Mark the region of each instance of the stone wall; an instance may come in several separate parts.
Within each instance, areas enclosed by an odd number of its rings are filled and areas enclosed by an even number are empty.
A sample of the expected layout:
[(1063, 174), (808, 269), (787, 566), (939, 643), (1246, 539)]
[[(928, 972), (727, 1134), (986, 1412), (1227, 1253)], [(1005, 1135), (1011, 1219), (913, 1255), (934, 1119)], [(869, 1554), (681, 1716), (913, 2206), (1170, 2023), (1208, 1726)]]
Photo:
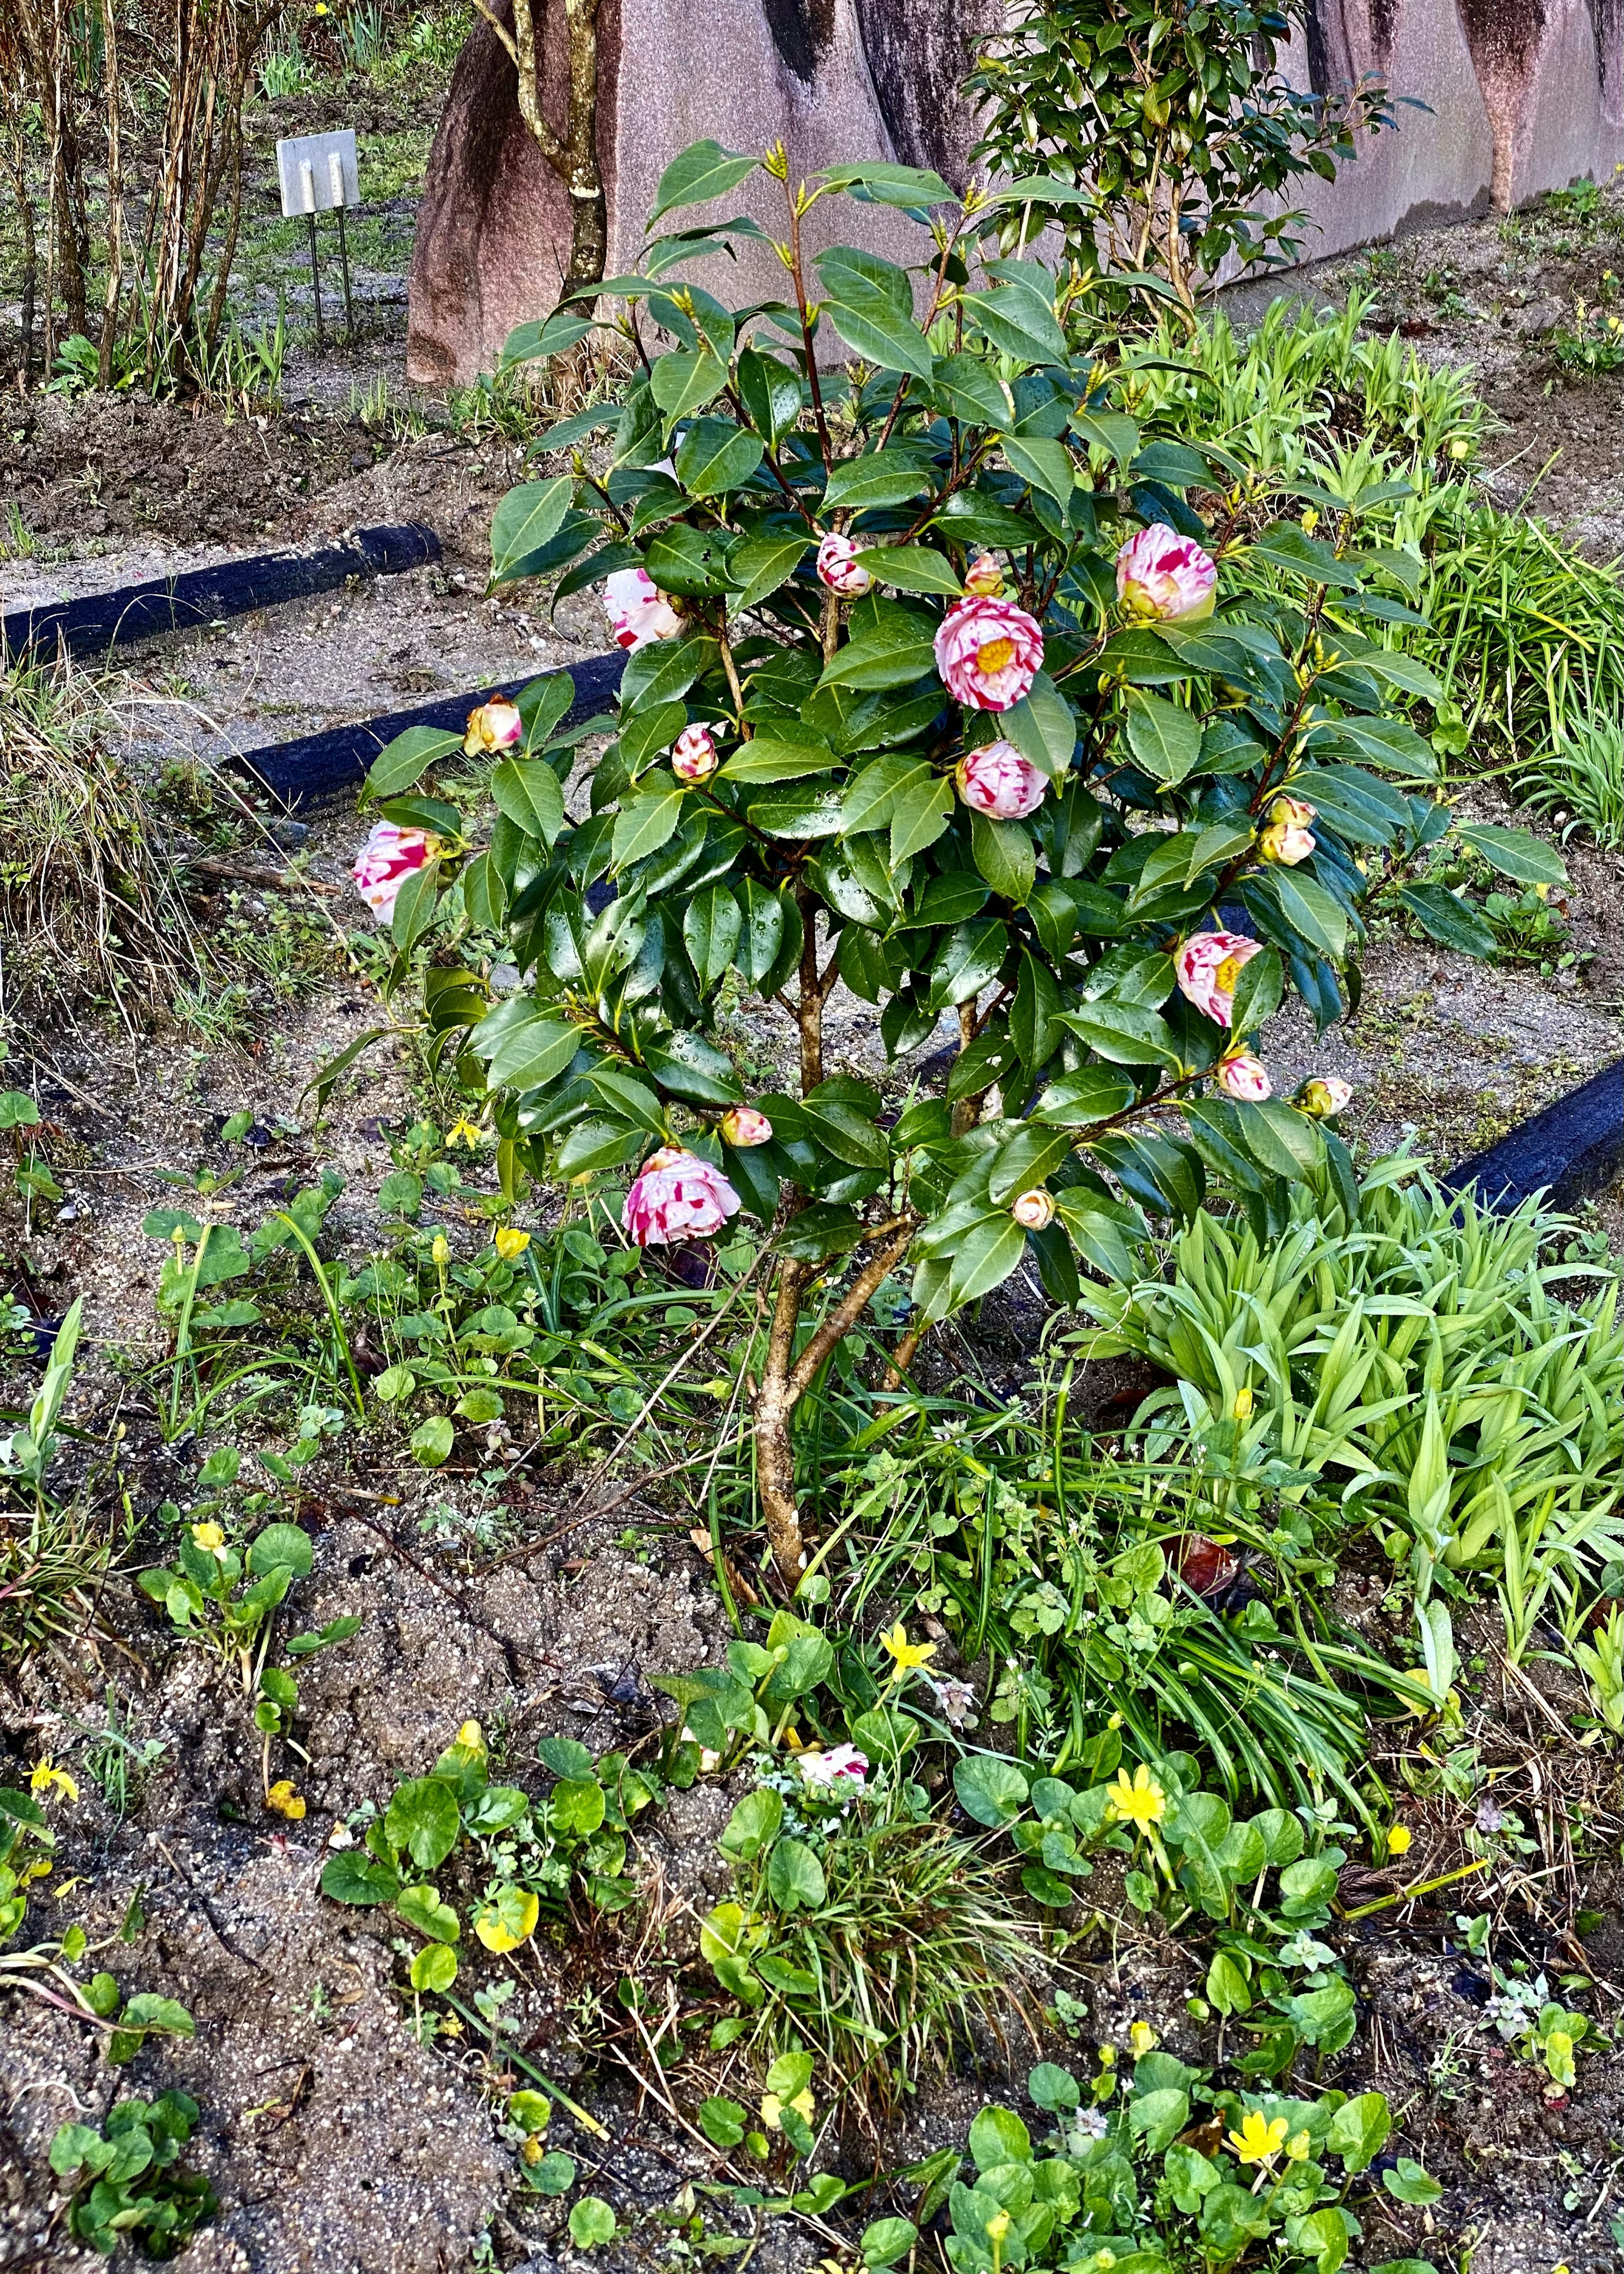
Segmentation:
[[(1001, 18), (1001, 0), (601, 0), (599, 154), (608, 196), (611, 273), (633, 266), (655, 184), (673, 154), (706, 135), (742, 151), (783, 138), (797, 177), (836, 162), (880, 154), (934, 168), (962, 181), (974, 126), (957, 85), (970, 56)], [(1624, 157), (1624, 0), (1314, 0), (1314, 20), (1293, 62), (1297, 79), (1324, 89), (1369, 70), (1429, 109), (1401, 108), (1398, 131), (1372, 139), (1331, 185), (1310, 180), (1298, 199), (1314, 221), (1304, 250), (1314, 257), (1491, 206), (1500, 210), (1588, 175), (1605, 178)], [(568, 260), (568, 202), (518, 117), (511, 66), (492, 30), (480, 24), (461, 56), (430, 160), (410, 270), (409, 376), (430, 383), (465, 381), (491, 365), (511, 327), (550, 307)], [(814, 211), (810, 248), (828, 240), (823, 217), (876, 249), (917, 258), (918, 232), (883, 208), (829, 204)], [(749, 247), (718, 297), (776, 296), (783, 278), (772, 254)], [(782, 235), (783, 211), (764, 178), (748, 184), (734, 205)], [(559, 114), (562, 107), (561, 10), (548, 23), (547, 59)]]

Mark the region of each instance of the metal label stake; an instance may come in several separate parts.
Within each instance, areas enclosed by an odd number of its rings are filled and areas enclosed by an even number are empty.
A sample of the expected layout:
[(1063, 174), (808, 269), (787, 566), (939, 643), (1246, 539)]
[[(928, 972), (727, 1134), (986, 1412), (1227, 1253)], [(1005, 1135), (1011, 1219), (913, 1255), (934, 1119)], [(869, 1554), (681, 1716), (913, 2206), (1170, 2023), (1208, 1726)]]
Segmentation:
[(310, 160), (304, 160), (299, 168), (302, 193), (308, 232), (316, 339), (319, 352), (325, 348), (318, 253), (314, 177), (313, 167)]
[(337, 150), (328, 153), (329, 184), (334, 192), (337, 220), (346, 320), (345, 341), (347, 346), (353, 343), (354, 329), (350, 268), (348, 258), (345, 217), (345, 189), (342, 155)]
[(308, 231), (317, 347), (326, 350), (319, 264), (317, 215), (327, 211), (336, 211), (346, 321), (345, 344), (354, 343), (354, 316), (345, 216), (346, 207), (360, 204), (356, 138), (351, 129), (279, 140), (276, 146), (282, 213), (287, 217), (304, 216)]

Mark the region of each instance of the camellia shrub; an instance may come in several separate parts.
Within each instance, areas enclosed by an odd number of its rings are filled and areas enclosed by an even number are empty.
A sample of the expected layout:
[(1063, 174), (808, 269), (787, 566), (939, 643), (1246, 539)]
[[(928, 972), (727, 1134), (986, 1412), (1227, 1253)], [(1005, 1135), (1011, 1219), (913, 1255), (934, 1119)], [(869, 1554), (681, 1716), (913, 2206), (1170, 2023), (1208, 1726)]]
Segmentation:
[[(1291, 1182), (1317, 1172), (1353, 1194), (1349, 1152), (1329, 1126), (1346, 1092), (1311, 1081), (1294, 1103), (1274, 1096), (1257, 1035), (1289, 990), (1322, 1029), (1345, 1010), (1372, 891), (1394, 892), (1446, 937), (1458, 901), (1403, 883), (1404, 866), (1444, 832), (1429, 742), (1383, 708), (1390, 687), (1425, 699), (1437, 682), (1379, 636), (1410, 610), (1412, 562), (1361, 544), (1361, 516), (1391, 491), (1340, 497), (1319, 488), (1268, 526), (1237, 517), (1247, 470), (1219, 450), (1143, 433), (1115, 405), (1109, 373), (1068, 343), (1071, 282), (996, 252), (996, 226), (1013, 200), (1066, 202), (1068, 184), (1030, 180), (959, 201), (936, 176), (892, 165), (847, 166), (793, 188), (780, 152), (759, 160), (699, 144), (667, 169), (654, 219), (726, 197), (760, 167), (783, 187), (785, 298), (735, 310), (672, 272), (763, 232), (741, 218), (650, 237), (639, 273), (603, 288), (639, 363), (623, 393), (552, 431), (575, 469), (510, 492), (493, 521), (494, 581), (556, 576), (559, 594), (598, 588), (626, 662), (613, 739), (586, 770), (563, 674), (475, 713), (465, 741), (416, 728), (380, 754), (365, 791), (383, 817), (357, 877), (393, 932), (397, 982), (426, 931), (503, 935), (523, 983), (494, 1004), (479, 973), (440, 953), (427, 976), (428, 1020), (491, 1100), (503, 1180), (627, 1172), (626, 1229), (643, 1245), (706, 1237), (741, 1210), (771, 1229), (771, 1324), (751, 1369), (759, 1494), (779, 1576), (792, 1588), (804, 1567), (791, 1442), (794, 1406), (888, 1276), (911, 1265), (915, 1314), (900, 1366), (923, 1328), (988, 1293), (1031, 1256), (1055, 1300), (1073, 1300), (1082, 1270), (1129, 1276), (1152, 1218), (1189, 1219), (1213, 1185), (1263, 1232), (1284, 1222)], [(911, 269), (844, 245), (807, 258), (801, 237), (810, 207), (837, 195), (903, 210), (919, 225), (920, 260)], [(781, 1011), (793, 1071), (777, 1092), (747, 1097), (718, 1024), (741, 991)], [(953, 1048), (943, 1096), (917, 1084), (898, 1113), (872, 1073), (944, 1034)], [(837, 986), (874, 1008), (874, 1068), (832, 1059), (824, 1027)], [(568, 310), (514, 336), (515, 357), (568, 350), (591, 327)], [(466, 781), (471, 759), (497, 809), (488, 833), (424, 778)]]

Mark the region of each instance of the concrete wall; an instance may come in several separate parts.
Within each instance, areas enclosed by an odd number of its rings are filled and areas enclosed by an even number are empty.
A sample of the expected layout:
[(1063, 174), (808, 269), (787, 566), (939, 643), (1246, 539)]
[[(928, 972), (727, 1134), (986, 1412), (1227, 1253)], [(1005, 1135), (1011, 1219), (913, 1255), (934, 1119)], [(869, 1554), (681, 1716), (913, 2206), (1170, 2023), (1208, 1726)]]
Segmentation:
[[(974, 125), (957, 85), (976, 47), (1001, 21), (1001, 0), (601, 0), (599, 154), (608, 193), (611, 273), (633, 266), (656, 182), (672, 155), (705, 135), (743, 151), (784, 139), (794, 174), (876, 154), (935, 168), (962, 182)], [(1331, 185), (1309, 178), (1297, 199), (1316, 223), (1304, 246), (1310, 258), (1492, 207), (1499, 211), (1588, 175), (1605, 179), (1624, 157), (1624, 0), (1314, 0), (1314, 18), (1291, 67), (1297, 82), (1325, 88), (1371, 70), (1431, 109), (1401, 108), (1398, 131), (1372, 139)], [(492, 31), (481, 24), (464, 48), (432, 149), (411, 263), (408, 375), (425, 382), (464, 381), (491, 365), (510, 328), (551, 306), (568, 258), (567, 201), (518, 118), (511, 67)], [(896, 215), (843, 200), (815, 209), (810, 248), (839, 236), (916, 260), (919, 233)], [(777, 297), (784, 279), (771, 253), (754, 247), (716, 288), (721, 297)], [(764, 177), (750, 183), (734, 204), (782, 235), (782, 203)], [(562, 112), (561, 11), (553, 11), (547, 49), (556, 116)]]

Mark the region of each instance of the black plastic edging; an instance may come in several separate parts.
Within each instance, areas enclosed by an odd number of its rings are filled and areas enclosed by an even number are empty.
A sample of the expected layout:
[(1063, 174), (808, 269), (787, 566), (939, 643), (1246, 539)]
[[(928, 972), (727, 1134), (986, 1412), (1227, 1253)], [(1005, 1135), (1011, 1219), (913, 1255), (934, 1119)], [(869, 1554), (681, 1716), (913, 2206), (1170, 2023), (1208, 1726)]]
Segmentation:
[(98, 594), (13, 610), (0, 617), (0, 644), (7, 657), (19, 658), (29, 650), (54, 652), (59, 645), (77, 658), (339, 587), (350, 577), (398, 574), (440, 560), (440, 540), (425, 524), (408, 524), (364, 529), (338, 543), (310, 552), (256, 554)]
[(1507, 1212), (1542, 1191), (1552, 1207), (1567, 1209), (1605, 1189), (1624, 1165), (1624, 1058), (1613, 1062), (1579, 1088), (1532, 1116), (1495, 1145), (1450, 1169), (1440, 1180), (1447, 1189), (1456, 1191), (1473, 1186), (1481, 1202)]
[[(244, 751), (235, 759), (292, 809), (356, 789), (380, 751), (398, 734), (414, 727), (461, 731), (470, 712), (498, 690), (487, 687), (363, 722)], [(575, 699), (565, 723), (575, 723), (608, 710), (618, 691), (626, 656), (619, 651), (563, 667), (575, 683)], [(504, 692), (514, 693), (517, 682), (508, 681)]]

